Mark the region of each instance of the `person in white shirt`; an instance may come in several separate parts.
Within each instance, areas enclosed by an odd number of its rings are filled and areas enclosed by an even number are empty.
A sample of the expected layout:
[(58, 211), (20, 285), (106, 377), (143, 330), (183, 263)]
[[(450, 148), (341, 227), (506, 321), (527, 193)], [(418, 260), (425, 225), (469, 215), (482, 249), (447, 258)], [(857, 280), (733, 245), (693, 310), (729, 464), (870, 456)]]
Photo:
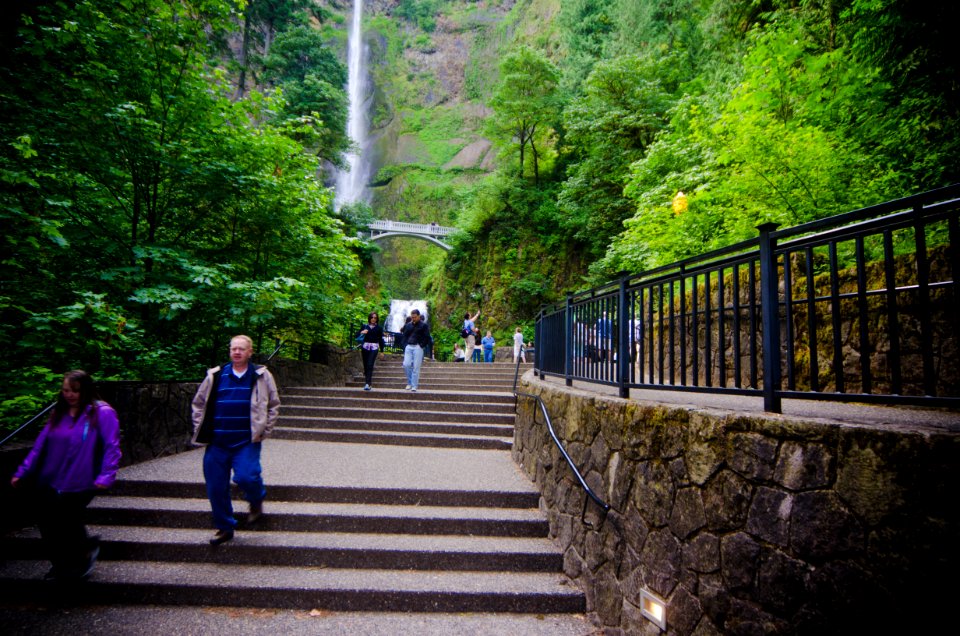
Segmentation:
[(522, 362), (526, 362), (525, 358), (525, 354), (523, 346), (523, 336), (521, 328), (517, 327), (513, 338), (514, 342), (513, 353), (513, 362), (517, 363), (518, 356)]

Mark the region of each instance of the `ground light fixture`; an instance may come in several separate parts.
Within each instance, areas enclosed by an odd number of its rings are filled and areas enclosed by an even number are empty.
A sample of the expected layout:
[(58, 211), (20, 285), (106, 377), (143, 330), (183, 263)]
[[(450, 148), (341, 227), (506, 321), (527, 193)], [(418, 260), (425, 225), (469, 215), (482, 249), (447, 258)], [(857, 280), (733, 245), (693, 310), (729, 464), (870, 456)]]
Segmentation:
[(641, 614), (659, 627), (661, 631), (666, 631), (666, 603), (647, 590), (642, 589), (640, 593), (640, 603)]

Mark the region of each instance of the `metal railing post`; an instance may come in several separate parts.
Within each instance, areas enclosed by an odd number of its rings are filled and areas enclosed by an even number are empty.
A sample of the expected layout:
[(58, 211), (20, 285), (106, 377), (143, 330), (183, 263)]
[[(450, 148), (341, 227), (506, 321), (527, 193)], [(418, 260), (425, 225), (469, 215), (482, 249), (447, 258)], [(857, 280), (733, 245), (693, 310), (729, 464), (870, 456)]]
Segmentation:
[(542, 327), (545, 314), (544, 308), (540, 312), (534, 328), (535, 363), (534, 363), (535, 375), (539, 375), (542, 380), (544, 378), (543, 363), (545, 347), (544, 342), (542, 337), (543, 331)]
[(778, 394), (781, 380), (780, 330), (779, 323), (779, 281), (775, 250), (777, 241), (770, 235), (779, 225), (775, 223), (766, 223), (757, 227), (760, 233), (759, 248), (761, 296), (761, 319), (763, 358), (763, 395), (765, 412), (781, 413), (781, 400)]
[(629, 395), (630, 351), (630, 337), (628, 320), (629, 316), (627, 298), (627, 283), (630, 275), (626, 272), (621, 272), (618, 299), (618, 328), (617, 365), (619, 397), (626, 399)]
[(572, 386), (572, 368), (573, 338), (573, 323), (572, 325), (573, 314), (571, 310), (572, 302), (572, 293), (568, 292), (566, 296), (566, 302), (564, 312), (564, 374), (566, 386)]

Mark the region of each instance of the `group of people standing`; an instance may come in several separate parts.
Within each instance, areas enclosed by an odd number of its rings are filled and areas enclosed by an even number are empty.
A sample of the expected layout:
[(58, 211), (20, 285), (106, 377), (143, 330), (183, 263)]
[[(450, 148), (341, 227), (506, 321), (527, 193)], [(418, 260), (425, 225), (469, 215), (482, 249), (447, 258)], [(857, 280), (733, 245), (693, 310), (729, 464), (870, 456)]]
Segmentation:
[[(496, 343), (491, 330), (487, 331), (485, 336), (480, 341), (480, 346), (477, 345), (478, 330), (475, 323), (480, 314), (479, 310), (472, 317), (469, 312), (464, 314), (463, 324), (460, 335), (464, 338), (465, 349), (461, 349), (458, 342), (454, 345), (454, 362), (480, 362), (481, 350), (483, 357), (483, 362), (490, 363), (494, 362), (494, 351)], [(518, 358), (525, 362), (522, 329), (517, 327), (514, 336), (513, 361), (516, 362)]]
[[(92, 573), (99, 553), (99, 537), (88, 535), (84, 519), (87, 507), (96, 495), (114, 484), (121, 459), (119, 418), (112, 407), (100, 399), (92, 376), (78, 369), (64, 375), (60, 391), (46, 424), (26, 457), (10, 479), (13, 488), (29, 489), (37, 504), (38, 525), (45, 550), (53, 566), (44, 578), (57, 581), (84, 580)], [(251, 338), (240, 334), (230, 339), (228, 363), (208, 370), (192, 401), (193, 444), (205, 446), (202, 465), (215, 533), (208, 543), (217, 546), (233, 539), (238, 522), (234, 515), (231, 497), (231, 474), (250, 506), (245, 524), (253, 524), (261, 517), (266, 491), (261, 472), (261, 444), (270, 434), (278, 418), (280, 402), (275, 380), (267, 368), (252, 363), (253, 345)]]

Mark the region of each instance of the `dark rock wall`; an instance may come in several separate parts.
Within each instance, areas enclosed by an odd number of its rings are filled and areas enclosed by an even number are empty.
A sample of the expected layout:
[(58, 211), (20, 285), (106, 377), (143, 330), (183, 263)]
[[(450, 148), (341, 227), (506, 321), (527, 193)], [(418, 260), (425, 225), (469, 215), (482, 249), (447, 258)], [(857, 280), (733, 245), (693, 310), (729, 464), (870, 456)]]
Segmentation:
[(541, 383), (529, 372), (524, 378), (525, 391), (542, 396), (560, 439), (592, 488), (612, 506), (605, 518), (591, 501), (584, 517), (596, 530), (581, 522), (585, 494), (549, 436), (533, 399), (520, 398), (513, 454), (525, 473), (539, 486), (552, 534), (564, 550), (565, 571), (585, 589), (589, 606), (611, 633), (658, 634), (658, 628), (640, 614), (640, 590), (645, 589), (667, 601), (667, 634), (921, 633), (949, 615), (955, 569), (960, 563), (955, 542), (960, 533), (958, 505), (960, 435), (916, 430), (894, 430), (795, 420), (781, 416), (750, 416), (640, 403)]

